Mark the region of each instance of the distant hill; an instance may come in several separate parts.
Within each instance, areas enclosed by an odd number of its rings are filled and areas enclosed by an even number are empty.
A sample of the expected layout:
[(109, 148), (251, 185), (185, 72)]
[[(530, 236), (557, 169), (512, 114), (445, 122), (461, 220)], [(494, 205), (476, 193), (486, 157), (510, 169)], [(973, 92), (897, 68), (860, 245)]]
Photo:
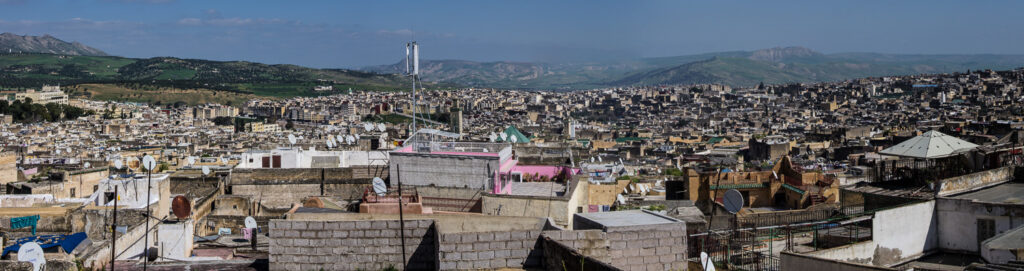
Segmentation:
[[(75, 85), (80, 84), (105, 84), (118, 85), (131, 89), (204, 89), (279, 97), (330, 95), (343, 92), (350, 88), (357, 90), (401, 90), (408, 87), (408, 79), (400, 76), (342, 69), (319, 69), (290, 65), (272, 65), (241, 61), (217, 61), (163, 57), (139, 59), (110, 56), (75, 56), (31, 53), (11, 54), (4, 52), (0, 54), (0, 88), (37, 88), (45, 84)], [(316, 92), (314, 86), (333, 85), (334, 91)]]
[[(1010, 69), (1024, 67), (1024, 55), (912, 55), (861, 53), (823, 54), (804, 47), (779, 47), (752, 51), (738, 51), (629, 60), (585, 63), (542, 63), (478, 62), (457, 60), (421, 61), (422, 79), (429, 81), (473, 86), (522, 89), (575, 89), (645, 85), (717, 83), (738, 86), (751, 86), (760, 83), (785, 83), (831, 81), (864, 77), (954, 72), (972, 69)], [(368, 67), (363, 70), (384, 73), (404, 72), (404, 62), (391, 65)]]
[(23, 36), (10, 33), (2, 33), (0, 36), (0, 51), (7, 53), (44, 53), (65, 55), (88, 56), (107, 56), (106, 52), (75, 42), (66, 42), (49, 35), (37, 36)]

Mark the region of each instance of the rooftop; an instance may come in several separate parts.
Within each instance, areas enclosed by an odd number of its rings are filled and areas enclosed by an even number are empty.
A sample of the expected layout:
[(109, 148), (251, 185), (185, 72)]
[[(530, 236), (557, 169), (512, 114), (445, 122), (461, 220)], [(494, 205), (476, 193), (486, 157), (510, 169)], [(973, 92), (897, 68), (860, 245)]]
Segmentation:
[(619, 227), (638, 226), (675, 223), (680, 223), (681, 221), (673, 218), (641, 210), (629, 210), (625, 211), (606, 212), (588, 213), (580, 213), (575, 215), (595, 222), (605, 227)]
[(969, 199), (975, 201), (992, 203), (1015, 204), (1024, 205), (1024, 183), (1005, 183), (996, 186), (952, 197), (958, 199)]

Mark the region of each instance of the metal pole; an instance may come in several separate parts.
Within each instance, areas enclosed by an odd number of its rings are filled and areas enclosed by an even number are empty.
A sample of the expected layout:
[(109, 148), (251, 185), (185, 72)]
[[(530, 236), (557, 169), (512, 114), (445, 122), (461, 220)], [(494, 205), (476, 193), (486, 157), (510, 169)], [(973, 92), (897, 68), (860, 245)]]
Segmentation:
[(113, 221), (111, 225), (111, 255), (110, 270), (113, 271), (114, 269), (114, 264), (116, 256), (116, 222), (117, 214), (116, 216), (118, 197), (117, 190), (115, 185), (114, 194)]
[[(144, 249), (144, 266), (143, 271), (147, 270), (148, 266), (149, 254), (149, 249), (148, 236), (150, 232), (149, 227), (149, 223), (151, 215), (150, 211), (151, 195), (151, 179), (152, 167), (147, 170), (147, 198), (146, 207), (145, 222)], [(156, 166), (155, 164), (151, 166)]]
[(402, 203), (403, 200), (402, 195), (402, 191), (400, 175), (400, 167), (396, 164), (396, 177), (398, 186), (399, 204), (400, 231), (401, 244), (402, 248), (402, 262), (403, 270), (407, 269), (406, 247), (404, 231), (404, 214)]

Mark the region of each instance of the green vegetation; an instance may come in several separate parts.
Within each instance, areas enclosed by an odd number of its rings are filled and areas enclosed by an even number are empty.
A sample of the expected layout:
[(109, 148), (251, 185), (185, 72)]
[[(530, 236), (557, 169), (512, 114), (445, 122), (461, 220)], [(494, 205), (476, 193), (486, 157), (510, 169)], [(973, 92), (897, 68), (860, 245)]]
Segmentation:
[[(215, 61), (164, 57), (137, 59), (108, 56), (70, 56), (30, 53), (0, 54), (0, 89), (11, 89), (18, 90), (58, 84), (65, 86), (81, 87), (83, 97), (105, 100), (172, 103), (178, 101), (194, 104), (210, 101), (232, 101), (247, 100), (258, 96), (273, 97), (316, 96), (347, 93), (348, 89), (378, 91), (399, 91), (407, 88), (408, 78), (396, 75), (386, 75), (342, 69), (317, 69), (291, 65), (272, 65), (240, 61)], [(199, 93), (204, 97), (188, 98), (181, 93), (191, 91)], [(314, 91), (314, 86), (334, 86), (332, 91)], [(229, 93), (241, 95), (227, 98), (211, 98), (222, 93)], [(178, 99), (162, 98), (164, 93), (170, 93)]]
[(11, 115), (14, 122), (31, 123), (43, 121), (52, 122), (68, 119), (72, 119), (93, 114), (93, 111), (87, 111), (81, 108), (72, 106), (53, 103), (42, 104), (32, 103), (31, 98), (26, 98), (24, 102), (16, 100), (10, 104), (5, 100), (0, 100), (0, 114)]
[(664, 175), (675, 176), (684, 176), (684, 171), (681, 170), (676, 168), (667, 168), (662, 171), (663, 176)]

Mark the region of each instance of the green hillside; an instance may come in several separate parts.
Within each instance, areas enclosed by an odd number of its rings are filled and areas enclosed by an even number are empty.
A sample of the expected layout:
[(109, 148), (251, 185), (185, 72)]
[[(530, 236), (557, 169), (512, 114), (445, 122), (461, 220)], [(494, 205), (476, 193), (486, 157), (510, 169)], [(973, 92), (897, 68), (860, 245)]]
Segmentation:
[[(90, 83), (126, 86), (183, 89), (204, 89), (279, 97), (331, 95), (352, 89), (359, 90), (391, 91), (405, 89), (409, 79), (395, 75), (383, 75), (367, 72), (339, 69), (316, 69), (292, 65), (272, 65), (240, 61), (215, 61), (164, 57), (137, 59), (107, 56), (70, 56), (46, 54), (23, 53), (19, 54), (0, 54), (0, 89), (38, 88), (45, 84), (73, 85)], [(334, 85), (334, 92), (317, 92), (312, 89), (319, 85)]]

